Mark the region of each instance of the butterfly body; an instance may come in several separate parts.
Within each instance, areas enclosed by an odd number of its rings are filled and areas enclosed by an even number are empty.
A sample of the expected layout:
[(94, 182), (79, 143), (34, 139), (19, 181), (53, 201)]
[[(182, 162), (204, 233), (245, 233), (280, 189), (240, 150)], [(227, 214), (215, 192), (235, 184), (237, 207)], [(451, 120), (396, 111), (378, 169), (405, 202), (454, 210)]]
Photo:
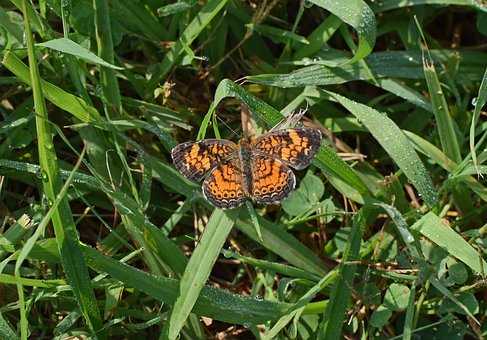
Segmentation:
[(267, 204), (278, 203), (294, 189), (296, 181), (294, 174), (290, 168), (302, 169), (310, 164), (321, 143), (321, 134), (319, 130), (307, 128), (290, 129), (273, 131), (258, 137), (254, 140), (244, 138), (237, 144), (227, 140), (207, 139), (196, 142), (188, 142), (177, 145), (171, 152), (175, 166), (184, 176), (191, 180), (199, 181), (205, 178), (202, 185), (203, 193), (207, 200), (215, 206), (221, 208), (236, 208), (249, 198), (258, 203)]

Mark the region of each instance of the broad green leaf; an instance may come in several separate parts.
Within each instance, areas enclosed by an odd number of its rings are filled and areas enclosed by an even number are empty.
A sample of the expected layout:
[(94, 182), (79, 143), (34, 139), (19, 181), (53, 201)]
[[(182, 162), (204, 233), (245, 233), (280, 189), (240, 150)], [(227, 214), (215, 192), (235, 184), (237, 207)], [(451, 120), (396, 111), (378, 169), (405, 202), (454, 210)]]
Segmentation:
[(410, 291), (407, 286), (401, 284), (393, 283), (388, 288), (384, 297), (383, 305), (388, 308), (391, 310), (394, 311), (402, 310), (406, 308), (408, 303)]
[(392, 316), (392, 312), (390, 309), (383, 305), (379, 305), (374, 311), (371, 316), (370, 320), (370, 324), (375, 327), (377, 328), (381, 328), (386, 325), (389, 321), (390, 317)]
[(305, 176), (301, 181), (298, 188), (291, 193), (282, 203), (282, 208), (291, 216), (297, 216), (313, 208), (320, 200), (324, 193), (324, 185), (320, 178), (313, 174), (312, 172), (308, 171)]

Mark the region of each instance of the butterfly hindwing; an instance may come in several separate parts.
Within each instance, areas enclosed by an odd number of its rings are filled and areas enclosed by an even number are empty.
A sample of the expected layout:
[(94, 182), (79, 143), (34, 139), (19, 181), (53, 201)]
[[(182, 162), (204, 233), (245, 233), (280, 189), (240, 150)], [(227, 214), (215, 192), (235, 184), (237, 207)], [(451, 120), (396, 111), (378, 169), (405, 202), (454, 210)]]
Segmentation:
[(244, 202), (246, 197), (243, 185), (242, 169), (238, 158), (234, 158), (223, 162), (216, 166), (205, 179), (202, 186), (203, 193), (206, 199), (213, 205), (219, 208), (235, 208), (239, 206)]
[(286, 197), (295, 187), (296, 180), (293, 171), (286, 165), (277, 159), (263, 156), (256, 155), (251, 159), (252, 179), (250, 194), (253, 200), (258, 203), (268, 204), (277, 203)]

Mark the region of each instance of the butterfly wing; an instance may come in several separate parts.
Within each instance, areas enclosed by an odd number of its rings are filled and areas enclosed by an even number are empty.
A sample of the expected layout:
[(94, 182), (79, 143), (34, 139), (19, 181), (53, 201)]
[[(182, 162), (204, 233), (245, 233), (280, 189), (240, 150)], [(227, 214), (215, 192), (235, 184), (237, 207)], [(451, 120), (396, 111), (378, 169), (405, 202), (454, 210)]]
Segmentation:
[(252, 198), (258, 203), (267, 204), (280, 202), (283, 199), (295, 188), (296, 181), (295, 176), (291, 169), (285, 164), (278, 159), (255, 155), (251, 160), (252, 175), (251, 194)]
[(171, 152), (172, 159), (175, 166), (178, 171), (187, 178), (194, 181), (201, 181), (206, 174), (219, 163), (229, 158), (238, 150), (236, 144), (228, 140), (210, 139), (207, 139), (196, 142), (190, 142), (182, 143), (173, 148)]
[(252, 146), (255, 153), (279, 159), (284, 163), (296, 169), (303, 169), (309, 165), (320, 146), (322, 137), (321, 133), (318, 129), (310, 128), (293, 128), (291, 129), (277, 130), (258, 137), (254, 142)]
[(239, 206), (244, 202), (246, 197), (243, 185), (242, 169), (238, 158), (234, 158), (223, 162), (216, 166), (205, 179), (202, 186), (204, 196), (213, 206), (220, 208), (235, 208)]

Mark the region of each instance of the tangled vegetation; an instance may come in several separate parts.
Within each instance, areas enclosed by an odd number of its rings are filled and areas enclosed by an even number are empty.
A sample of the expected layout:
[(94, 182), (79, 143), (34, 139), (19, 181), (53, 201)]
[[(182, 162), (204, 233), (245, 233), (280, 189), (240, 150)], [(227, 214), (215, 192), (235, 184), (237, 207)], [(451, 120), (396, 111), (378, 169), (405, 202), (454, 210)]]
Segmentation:
[[(0, 339), (96, 338), (227, 339), (482, 339), (487, 336), (487, 182), (487, 128), (484, 107), (487, 100), (487, 5), (484, 0), (152, 0), (0, 0), (0, 214)], [(237, 209), (217, 210), (202, 197), (200, 184), (187, 181), (173, 166), (169, 152), (178, 143), (209, 138), (239, 139), (243, 134), (259, 135), (285, 120), (296, 120), (299, 110), (307, 110), (298, 124), (319, 128), (325, 138), (310, 168), (297, 172), (297, 189), (279, 205), (247, 204)]]

